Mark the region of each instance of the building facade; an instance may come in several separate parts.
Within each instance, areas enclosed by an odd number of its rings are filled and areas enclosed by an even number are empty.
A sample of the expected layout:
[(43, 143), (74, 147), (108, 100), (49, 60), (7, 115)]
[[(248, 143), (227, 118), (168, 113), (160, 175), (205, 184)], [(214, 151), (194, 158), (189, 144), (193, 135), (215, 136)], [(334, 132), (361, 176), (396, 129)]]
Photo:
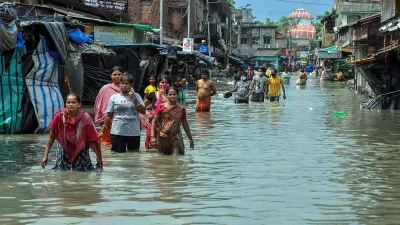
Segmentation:
[(258, 49), (263, 49), (276, 48), (276, 26), (271, 26), (259, 25), (254, 22), (254, 17), (251, 9), (238, 9), (235, 16), (237, 23), (234, 28), (237, 33), (237, 48), (233, 51), (239, 55), (246, 56), (254, 56)]
[(336, 19), (335, 23), (337, 27), (353, 23), (377, 13), (380, 13), (381, 9), (381, 0), (354, 0), (350, 1), (346, 0), (335, 0), (335, 4), (334, 8), (338, 16)]
[(291, 42), (297, 45), (301, 51), (307, 51), (309, 50), (310, 40), (315, 38), (316, 32), (314, 26), (312, 25), (312, 21), (313, 17), (308, 11), (302, 8), (301, 8), (292, 12), (289, 16), (289, 18), (293, 18), (296, 22), (296, 26), (290, 29)]

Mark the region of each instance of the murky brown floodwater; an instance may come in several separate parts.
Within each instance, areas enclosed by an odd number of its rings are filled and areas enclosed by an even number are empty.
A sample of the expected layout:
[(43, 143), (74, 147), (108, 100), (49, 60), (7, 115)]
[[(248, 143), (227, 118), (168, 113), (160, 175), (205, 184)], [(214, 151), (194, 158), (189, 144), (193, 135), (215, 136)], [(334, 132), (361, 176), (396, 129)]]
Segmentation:
[[(104, 152), (105, 170), (99, 173), (55, 172), (39, 167), (47, 136), (28, 135), (24, 136), (0, 136), (0, 224), (214, 224), (400, 224), (400, 155), (398, 147), (400, 143), (400, 111), (372, 111), (358, 109), (362, 98), (349, 90), (341, 83), (311, 81), (305, 89), (297, 88), (293, 79), (288, 89), (288, 100), (275, 104), (270, 103), (243, 105), (234, 105), (233, 98), (225, 99), (219, 96), (213, 99), (212, 113), (194, 114), (194, 104), (188, 104), (189, 120), (195, 140), (196, 149), (182, 157), (163, 156), (153, 153), (139, 153), (113, 154), (108, 151)], [(349, 116), (342, 118), (335, 118), (332, 111), (347, 111)], [(217, 83), (221, 94), (228, 89), (227, 81)], [(50, 156), (49, 168), (54, 165), (55, 151)]]

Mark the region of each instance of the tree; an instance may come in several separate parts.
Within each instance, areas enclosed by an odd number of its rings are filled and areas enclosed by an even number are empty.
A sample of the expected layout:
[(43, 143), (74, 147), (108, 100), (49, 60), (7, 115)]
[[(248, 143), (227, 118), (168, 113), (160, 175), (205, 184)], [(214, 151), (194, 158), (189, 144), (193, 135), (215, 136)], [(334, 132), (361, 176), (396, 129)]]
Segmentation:
[[(328, 11), (325, 11), (324, 14), (320, 15), (319, 14), (316, 18), (317, 20), (314, 24), (314, 25), (316, 32), (316, 38), (322, 38), (322, 31), (323, 23), (321, 23), (321, 20), (326, 17), (330, 15), (332, 13)], [(333, 12), (333, 9), (332, 10)]]
[(287, 17), (283, 16), (282, 16), (277, 23), (277, 31), (285, 36), (289, 35), (289, 31), (292, 27), (296, 26), (296, 21), (292, 18)]
[(255, 21), (256, 26), (257, 25), (261, 25), (262, 26), (266, 24), (260, 21)]
[(267, 17), (265, 22), (257, 21), (254, 22), (258, 25), (267, 26), (278, 26), (277, 22), (274, 21), (269, 18), (268, 19)]
[[(316, 33), (315, 38), (314, 40), (310, 40), (310, 49), (312, 50), (318, 47), (319, 43), (318, 39), (322, 38), (322, 32), (323, 24), (321, 21), (322, 19), (331, 14), (331, 12), (327, 11), (325, 11), (324, 14), (320, 15), (319, 14), (316, 18), (316, 22), (313, 23)], [(333, 9), (332, 10), (333, 12)]]
[(227, 0), (227, 2), (233, 6), (235, 5), (235, 0)]
[(268, 26), (277, 26), (278, 25), (277, 22), (273, 21), (269, 18), (266, 18), (266, 20), (265, 25)]

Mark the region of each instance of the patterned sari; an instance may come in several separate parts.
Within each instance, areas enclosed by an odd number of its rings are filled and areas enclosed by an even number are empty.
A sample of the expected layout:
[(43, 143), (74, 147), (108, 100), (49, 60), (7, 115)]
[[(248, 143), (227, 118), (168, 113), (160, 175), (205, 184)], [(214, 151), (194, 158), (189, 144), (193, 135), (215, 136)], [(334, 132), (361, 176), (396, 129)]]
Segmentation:
[[(155, 135), (156, 140), (155, 144), (152, 144), (151, 141), (151, 137), (152, 121), (156, 112), (157, 107), (163, 103), (162, 97), (159, 96), (156, 102), (153, 104), (151, 114), (153, 116), (152, 118), (148, 120), (146, 131), (145, 148), (148, 149), (158, 149), (157, 138), (158, 140), (158, 130), (156, 130)], [(158, 129), (157, 127), (156, 129)]]
[(160, 122), (158, 126), (159, 127), (158, 148), (159, 152), (163, 154), (170, 155), (184, 155), (184, 146), (183, 139), (180, 127), (182, 123), (182, 120), (186, 119), (186, 112), (185, 108), (178, 104), (177, 104), (167, 109), (164, 105), (157, 106), (157, 114), (160, 115)]

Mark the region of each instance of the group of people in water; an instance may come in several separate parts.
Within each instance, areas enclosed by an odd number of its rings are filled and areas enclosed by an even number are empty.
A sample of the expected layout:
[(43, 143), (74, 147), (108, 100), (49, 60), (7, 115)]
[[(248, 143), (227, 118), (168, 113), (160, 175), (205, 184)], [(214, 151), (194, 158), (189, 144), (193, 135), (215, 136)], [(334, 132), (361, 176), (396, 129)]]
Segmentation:
[[(103, 168), (101, 145), (109, 146), (113, 152), (139, 151), (140, 143), (140, 134), (142, 129), (146, 129), (145, 149), (157, 149), (159, 153), (169, 155), (183, 155), (185, 151), (181, 126), (190, 140), (190, 149), (194, 149), (194, 143), (187, 119), (186, 108), (179, 103), (185, 100), (184, 90), (187, 84), (184, 72), (180, 71), (180, 76), (178, 81), (172, 83), (171, 76), (163, 75), (157, 78), (153, 76), (149, 76), (149, 83), (144, 92), (144, 100), (133, 88), (134, 78), (117, 66), (112, 69), (110, 75), (113, 82), (102, 87), (97, 95), (94, 106), (94, 122), (88, 113), (80, 109), (81, 105), (81, 100), (79, 96), (73, 93), (68, 95), (66, 101), (66, 107), (56, 113), (50, 126), (50, 132), (42, 161), (43, 169), (47, 165), (49, 153), (56, 139), (58, 143), (56, 163), (54, 169), (87, 171)], [(235, 103), (248, 103), (250, 95), (252, 101), (263, 102), (265, 98), (275, 101), (279, 101), (281, 87), (283, 91), (283, 98), (286, 99), (285, 89), (282, 78), (278, 77), (275, 69), (271, 69), (271, 78), (266, 77), (265, 68), (261, 68), (256, 72), (245, 74), (243, 69), (239, 70), (240, 79), (235, 79), (234, 88), (229, 93), (236, 92)], [(201, 79), (196, 82), (197, 99), (196, 104), (196, 112), (211, 112), (211, 97), (217, 94), (216, 85), (209, 79), (209, 70), (201, 70)], [(89, 154), (89, 148), (96, 154), (97, 164), (93, 166)], [(100, 131), (96, 131), (95, 124), (101, 127)]]
[(281, 88), (283, 93), (283, 99), (286, 99), (286, 93), (284, 83), (282, 78), (277, 75), (277, 70), (269, 68), (267, 69), (260, 67), (256, 73), (253, 69), (254, 68), (250, 67), (246, 74), (243, 68), (238, 68), (238, 74), (235, 78), (233, 88), (224, 96), (229, 97), (231, 93), (236, 92), (235, 103), (249, 103), (249, 100), (255, 102), (264, 102), (264, 99), (268, 99), (272, 102), (280, 100), (281, 92)]

